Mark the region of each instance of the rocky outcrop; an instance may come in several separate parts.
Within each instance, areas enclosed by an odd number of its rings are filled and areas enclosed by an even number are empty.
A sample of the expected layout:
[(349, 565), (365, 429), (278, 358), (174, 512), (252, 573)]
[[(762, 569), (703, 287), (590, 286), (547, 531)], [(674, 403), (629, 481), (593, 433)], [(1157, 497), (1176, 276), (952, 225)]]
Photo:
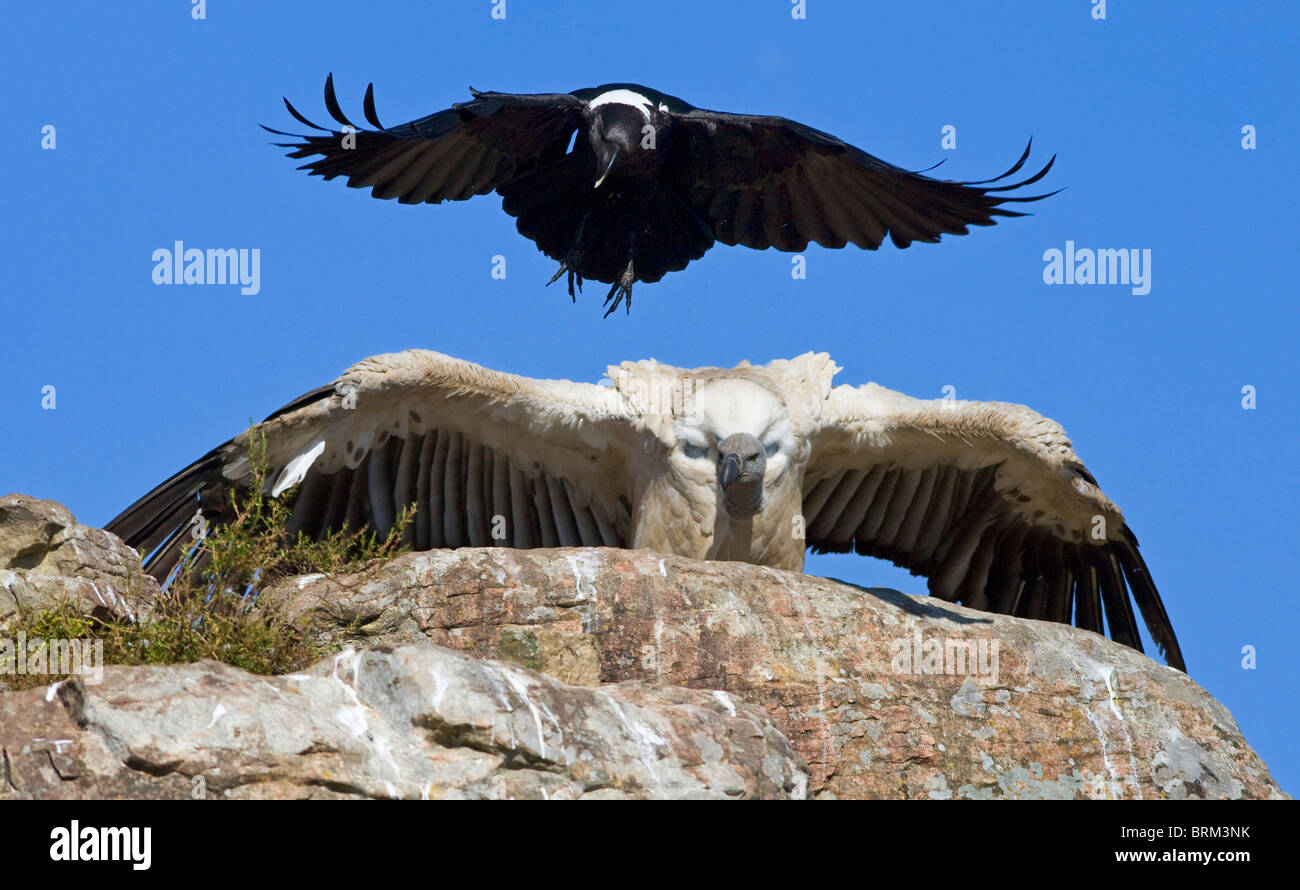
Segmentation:
[[(326, 645), (351, 649), (303, 674), (262, 678), (213, 662), (162, 667), (107, 667), (99, 685), (80, 680), (0, 695), (0, 797), (566, 797), (1285, 798), (1224, 707), (1190, 678), (1098, 635), (1062, 625), (993, 615), (921, 597), (739, 563), (706, 562), (622, 549), (468, 549), (407, 554), (351, 575), (295, 577), (260, 593), (260, 607), (288, 614)], [(74, 601), (81, 610), (139, 615), (158, 591), (131, 551), (109, 534), (82, 527), (58, 504), (13, 495), (0, 500), (0, 616)]]
[(19, 494), (0, 496), (0, 634), (20, 616), (70, 605), (82, 613), (138, 617), (158, 595), (158, 583), (141, 570), (139, 554), (112, 534), (77, 523), (71, 512), (59, 503)]
[(304, 576), (270, 591), (269, 599), (309, 619), (323, 638), (342, 644), (432, 642), (483, 657), (510, 659), (575, 684), (636, 682), (722, 691), (767, 710), (811, 768), (813, 795), (825, 797), (1261, 798), (1283, 796), (1225, 708), (1189, 677), (1098, 635), (1059, 624), (992, 615), (921, 597), (739, 563), (705, 562), (644, 552), (604, 549), (513, 550), (496, 548), (406, 554), (370, 573), (338, 577)]
[(622, 683), (596, 688), (572, 687), (532, 671), (426, 645), (418, 648), (341, 653), (303, 674), (262, 678), (213, 662), (167, 667), (110, 667), (98, 686), (75, 681), (0, 696), (0, 798), (797, 798), (807, 794), (806, 768), (765, 715), (720, 693)]

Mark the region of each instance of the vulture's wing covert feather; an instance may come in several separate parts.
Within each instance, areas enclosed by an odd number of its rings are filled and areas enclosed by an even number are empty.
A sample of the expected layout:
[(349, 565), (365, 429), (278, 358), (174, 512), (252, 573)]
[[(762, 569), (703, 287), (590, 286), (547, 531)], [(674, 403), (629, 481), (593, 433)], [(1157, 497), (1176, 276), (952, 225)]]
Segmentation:
[(371, 188), (374, 197), (409, 203), (436, 203), (486, 194), (524, 173), (564, 157), (571, 136), (582, 123), (582, 101), (569, 94), (510, 94), (472, 91), (474, 99), (393, 128), (382, 128), (375, 110), (372, 85), (368, 86), (362, 111), (374, 130), (360, 129), (343, 114), (336, 97), (331, 75), (325, 83), (325, 104), (334, 120), (355, 132), (329, 130), (310, 121), (285, 99), (285, 105), (296, 120), (326, 135), (296, 134), (265, 127), (270, 132), (301, 141), (275, 144), (290, 149), (289, 158), (317, 158), (299, 167), (328, 180), (343, 175), (351, 188)]
[[(624, 546), (630, 538), (628, 474), (621, 457), (637, 448), (614, 446), (634, 441), (623, 397), (610, 388), (566, 381), (536, 380), (493, 371), (431, 351), (414, 350), (368, 358), (348, 370), (332, 385), (315, 390), (268, 417), (252, 431), (265, 436), (270, 494), (277, 495), (299, 484), (288, 531), (318, 537), (341, 528), (356, 530), (369, 523), (383, 537), (406, 505), (417, 504), (407, 543), (418, 549), (466, 546)], [(106, 527), (149, 558), (145, 568), (161, 580), (172, 572), (192, 542), (198, 512), (206, 525), (218, 525), (230, 518), (227, 490), (249, 484), (248, 431), (196, 461), (132, 505)]]
[(1060, 426), (1025, 407), (1006, 403), (914, 399), (872, 384), (861, 387), (836, 386), (825, 405), (805, 477), (803, 505), (807, 544), (816, 552), (855, 552), (884, 558), (927, 578), (931, 595), (982, 610), (1068, 623), (1103, 634), (1142, 651), (1131, 595), (1151, 635), (1171, 666), (1186, 671), (1175, 633), (1131, 531), (1118, 510), (1079, 461)]
[(672, 168), (675, 184), (685, 200), (712, 221), (715, 238), (724, 244), (792, 251), (804, 250), (809, 242), (836, 249), (851, 243), (866, 249), (877, 249), (887, 235), (902, 249), (914, 241), (937, 242), (942, 234), (966, 234), (970, 225), (994, 225), (994, 217), (1025, 215), (1001, 205), (1041, 200), (1050, 194), (1014, 197), (1002, 194), (1038, 181), (1051, 169), (1055, 156), (1036, 174), (1018, 182), (992, 186), (1018, 172), (1028, 158), (1030, 147), (1010, 170), (995, 179), (976, 182), (945, 181), (896, 167), (830, 135), (786, 118), (732, 114), (696, 109), (679, 116)]

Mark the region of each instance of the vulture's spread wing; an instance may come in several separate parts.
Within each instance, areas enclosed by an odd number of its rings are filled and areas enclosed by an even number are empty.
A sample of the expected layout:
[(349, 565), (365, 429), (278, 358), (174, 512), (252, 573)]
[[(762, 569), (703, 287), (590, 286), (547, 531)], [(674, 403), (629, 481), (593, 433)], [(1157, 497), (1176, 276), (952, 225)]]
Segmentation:
[[(417, 549), (466, 546), (623, 546), (630, 538), (629, 501), (623, 455), (635, 452), (625, 402), (616, 390), (589, 384), (531, 379), (493, 371), (433, 352), (413, 350), (369, 358), (349, 369), (333, 385), (311, 392), (270, 416), (252, 432), (265, 435), (269, 493), (277, 495), (300, 483), (288, 530), (318, 537), (335, 529), (371, 525), (383, 536), (406, 505), (418, 504), (408, 541)], [(191, 544), (198, 511), (209, 526), (229, 520), (228, 489), (249, 484), (248, 431), (168, 479), (106, 526), (144, 554), (154, 553), (145, 567), (160, 580), (167, 577)]]
[(842, 385), (832, 390), (815, 437), (803, 489), (807, 544), (816, 552), (855, 552), (888, 559), (928, 579), (931, 595), (978, 609), (1067, 623), (1105, 634), (1140, 651), (1142, 647), (1130, 596), (1135, 599), (1152, 637), (1171, 666), (1185, 670), (1178, 642), (1132, 531), (1078, 459), (1060, 426), (1023, 406), (993, 402), (919, 400), (870, 384), (856, 389)]
[(325, 104), (334, 120), (355, 132), (332, 131), (315, 125), (285, 100), (286, 107), (298, 121), (327, 135), (305, 135), (264, 128), (302, 141), (276, 144), (290, 149), (289, 158), (320, 157), (299, 167), (328, 179), (344, 175), (351, 188), (371, 187), (374, 198), (396, 198), (402, 203), (437, 203), (485, 194), (527, 172), (564, 158), (572, 134), (581, 125), (583, 102), (570, 94), (522, 95), (474, 92), (473, 100), (393, 128), (383, 128), (374, 109), (373, 86), (368, 86), (362, 111), (374, 130), (359, 129), (344, 115), (335, 96), (331, 74), (325, 85)]
[(915, 241), (936, 242), (942, 234), (966, 234), (968, 225), (993, 225), (995, 216), (1022, 216), (1001, 204), (1037, 201), (1050, 195), (1011, 197), (1002, 194), (1040, 180), (1051, 168), (1054, 157), (1036, 174), (1019, 182), (994, 185), (1019, 171), (1029, 156), (1029, 146), (1013, 168), (995, 179), (978, 182), (957, 182), (934, 179), (884, 162), (830, 135), (785, 118), (730, 114), (696, 109), (678, 116), (672, 167), (676, 187), (686, 202), (711, 220), (717, 241), (760, 249), (803, 250), (810, 241), (835, 249), (850, 243), (866, 249), (878, 249), (887, 233), (901, 249)]

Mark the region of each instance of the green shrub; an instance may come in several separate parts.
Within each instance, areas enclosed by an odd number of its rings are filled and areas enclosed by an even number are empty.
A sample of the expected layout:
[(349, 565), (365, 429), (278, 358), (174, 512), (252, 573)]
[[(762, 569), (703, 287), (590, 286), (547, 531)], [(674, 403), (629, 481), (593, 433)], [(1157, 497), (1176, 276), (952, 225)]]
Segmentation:
[[(372, 528), (331, 533), (317, 542), (300, 533), (292, 538), (285, 531), (297, 491), (273, 499), (265, 494), (268, 471), (265, 437), (250, 429), (251, 486), (242, 492), (231, 489), (229, 499), (235, 518), (197, 542), (185, 563), (144, 621), (132, 622), (120, 618), (102, 619), (86, 615), (72, 605), (19, 618), (7, 631), (10, 636), (24, 630), (28, 639), (95, 639), (104, 641), (104, 664), (175, 664), (211, 658), (259, 674), (283, 674), (306, 668), (328, 653), (303, 624), (290, 619), (286, 605), (270, 606), (258, 603), (257, 592), (283, 579), (301, 574), (355, 572), (401, 553), (415, 505), (406, 508), (382, 542)], [(59, 675), (32, 676), (8, 675), (3, 679), (11, 689), (43, 685)]]

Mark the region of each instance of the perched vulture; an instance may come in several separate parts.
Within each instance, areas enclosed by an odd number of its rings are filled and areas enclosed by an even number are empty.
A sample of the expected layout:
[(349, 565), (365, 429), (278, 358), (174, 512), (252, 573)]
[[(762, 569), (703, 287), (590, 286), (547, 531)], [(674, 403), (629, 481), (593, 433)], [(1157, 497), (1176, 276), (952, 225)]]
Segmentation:
[(938, 242), (941, 234), (965, 234), (969, 225), (994, 225), (994, 217), (1024, 215), (1001, 205), (1041, 200), (1049, 195), (1010, 197), (1005, 193), (1041, 180), (1055, 161), (1021, 182), (993, 185), (1017, 173), (1028, 159), (1029, 147), (1009, 171), (991, 180), (960, 182), (934, 179), (884, 162), (826, 133), (781, 117), (731, 114), (695, 108), (681, 100), (638, 85), (610, 84), (563, 94), (507, 94), (471, 90), (474, 99), (396, 127), (383, 128), (375, 111), (372, 84), (367, 89), (362, 110), (373, 130), (359, 129), (342, 113), (329, 76), (325, 85), (325, 108), (344, 129), (335, 132), (315, 125), (284, 99), (294, 119), (326, 135), (298, 134), (264, 128), (301, 141), (281, 143), (291, 158), (315, 158), (301, 167), (328, 180), (342, 175), (353, 188), (371, 188), (373, 197), (414, 204), (461, 200), (496, 190), (520, 232), (561, 265), (551, 282), (567, 272), (569, 294), (587, 278), (610, 284), (607, 317), (625, 299), (629, 311), (634, 281), (653, 282), (701, 257), (714, 243), (801, 252), (811, 241), (833, 249), (850, 243), (874, 251), (888, 235), (900, 249), (915, 241)]
[[(611, 386), (528, 378), (494, 371), (431, 351), (413, 350), (365, 359), (330, 384), (289, 403), (254, 429), (266, 438), (271, 496), (296, 488), (289, 530), (315, 536), (340, 528), (389, 530), (404, 506), (416, 504), (408, 542), (417, 549), (499, 545), (515, 547), (598, 546), (641, 548), (696, 558), (743, 561), (801, 571), (807, 549), (881, 556), (928, 578), (931, 595), (978, 609), (1074, 624), (1142, 650), (1131, 596), (1169, 665), (1186, 670), (1174, 632), (1130, 528), (1078, 459), (1060, 426), (1023, 406), (997, 402), (914, 399), (875, 385), (832, 387), (838, 368), (824, 353), (727, 369), (679, 369), (648, 360), (608, 367)], [(228, 489), (249, 484), (247, 431), (173, 476), (114, 519), (107, 528), (150, 557), (145, 568), (161, 579), (170, 575), (192, 543), (189, 529), (200, 511), (210, 526), (229, 520)]]

